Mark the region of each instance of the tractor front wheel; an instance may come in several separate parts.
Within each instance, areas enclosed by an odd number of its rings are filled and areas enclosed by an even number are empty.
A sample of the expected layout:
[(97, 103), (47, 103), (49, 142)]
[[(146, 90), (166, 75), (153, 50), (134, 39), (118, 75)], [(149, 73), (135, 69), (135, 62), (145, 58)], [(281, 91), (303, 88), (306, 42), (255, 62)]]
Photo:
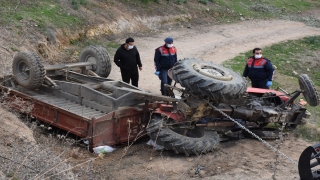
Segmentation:
[(319, 105), (319, 96), (317, 91), (313, 82), (307, 74), (302, 74), (298, 77), (300, 88), (303, 92), (303, 94), (307, 102), (310, 106), (315, 106)]

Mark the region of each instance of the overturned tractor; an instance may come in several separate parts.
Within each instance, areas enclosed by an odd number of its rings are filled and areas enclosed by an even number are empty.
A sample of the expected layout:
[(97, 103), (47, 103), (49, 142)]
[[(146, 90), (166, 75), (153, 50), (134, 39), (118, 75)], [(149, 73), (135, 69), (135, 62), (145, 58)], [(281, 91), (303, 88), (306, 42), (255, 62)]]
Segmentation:
[[(271, 123), (290, 130), (295, 129), (297, 125), (304, 124), (311, 115), (302, 104), (295, 101), (302, 93), (310, 106), (317, 106), (319, 103), (319, 97), (313, 83), (309, 77), (305, 74), (299, 76), (299, 81), (300, 89), (290, 94), (273, 90), (253, 88), (247, 88), (245, 79), (234, 72), (228, 69), (210, 62), (201, 61), (194, 59), (184, 59), (176, 63), (172, 70), (172, 78), (184, 88), (168, 87), (168, 90), (177, 90), (182, 93), (181, 99), (173, 109), (169, 115), (156, 111), (147, 129), (149, 135), (156, 143), (165, 147), (165, 149), (172, 150), (178, 153), (184, 153), (185, 155), (206, 153), (213, 150), (223, 138), (237, 138), (242, 131), (246, 135), (256, 134), (262, 138), (277, 138), (277, 131), (270, 131), (266, 126)], [(250, 133), (246, 132), (250, 128)], [(241, 129), (238, 125), (242, 125)]]
[[(77, 63), (50, 65), (42, 65), (40, 57), (36, 53), (30, 52), (20, 52), (13, 59), (13, 75), (3, 77), (1, 86), (0, 86), (3, 102), (12, 108), (24, 113), (28, 113), (39, 120), (51, 126), (57, 127), (89, 141), (90, 148), (102, 145), (113, 145), (133, 140), (141, 136), (145, 130), (153, 141), (169, 150), (187, 155), (207, 153), (216, 148), (221, 140), (228, 138), (237, 138), (244, 132), (250, 129), (249, 135), (256, 134), (264, 138), (270, 138), (270, 133), (266, 127), (270, 122), (288, 129), (294, 129), (300, 124), (304, 124), (311, 115), (303, 105), (295, 101), (302, 93), (310, 106), (317, 106), (319, 102), (319, 96), (310, 78), (304, 74), (299, 76), (300, 89), (290, 94), (273, 90), (252, 88), (247, 88), (245, 79), (229, 69), (211, 62), (193, 59), (187, 59), (179, 60), (170, 71), (171, 77), (183, 87), (173, 86), (166, 86), (171, 97), (151, 94), (123, 82), (107, 78), (111, 70), (111, 63), (108, 53), (104, 48), (97, 46), (91, 46), (84, 49)], [(24, 112), (22, 107), (26, 104), (34, 104), (31, 112)], [(174, 92), (179, 92), (181, 98), (175, 98)], [(15, 103), (16, 98), (20, 99), (23, 103)], [(272, 132), (272, 137), (276, 137), (276, 132)]]

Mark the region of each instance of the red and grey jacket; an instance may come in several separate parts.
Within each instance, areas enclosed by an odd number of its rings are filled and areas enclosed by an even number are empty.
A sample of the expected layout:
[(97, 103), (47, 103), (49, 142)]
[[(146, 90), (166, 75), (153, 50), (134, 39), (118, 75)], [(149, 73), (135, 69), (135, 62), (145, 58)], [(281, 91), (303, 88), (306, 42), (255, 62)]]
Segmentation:
[(272, 81), (273, 76), (273, 72), (274, 70), (270, 60), (269, 60), (266, 58), (261, 57), (263, 58), (255, 59), (253, 56), (248, 58), (243, 74), (244, 77), (250, 77), (248, 78), (252, 81), (260, 81), (265, 80)]
[(160, 71), (160, 69), (169, 69), (173, 67), (173, 66), (177, 61), (177, 50), (174, 46), (170, 48), (169, 48), (164, 45), (162, 46), (161, 46), (156, 49), (155, 48), (155, 53), (154, 60), (156, 71)]

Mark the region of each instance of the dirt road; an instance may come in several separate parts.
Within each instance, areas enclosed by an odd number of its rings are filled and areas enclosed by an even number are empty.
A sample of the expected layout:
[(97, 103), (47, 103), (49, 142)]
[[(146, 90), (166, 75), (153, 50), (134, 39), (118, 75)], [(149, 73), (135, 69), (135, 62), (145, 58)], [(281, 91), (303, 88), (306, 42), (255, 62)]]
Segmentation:
[[(222, 143), (221, 150), (207, 155), (187, 157), (169, 152), (153, 152), (148, 146), (143, 143), (135, 145), (128, 151), (131, 155), (124, 158), (114, 172), (114, 166), (106, 167), (110, 169), (110, 178), (123, 179), (196, 179), (200, 178), (209, 179), (273, 179), (274, 174), (276, 179), (299, 179), (297, 166), (292, 163), (283, 157), (279, 157), (279, 163), (275, 168), (276, 158), (276, 154), (257, 140), (246, 139), (232, 142)], [(282, 20), (273, 20), (271, 21), (244, 21), (238, 24), (216, 25), (208, 27), (197, 27), (173, 29), (166, 32), (160, 32), (156, 35), (152, 37), (134, 37), (143, 62), (143, 69), (140, 74), (139, 86), (143, 89), (155, 93), (160, 94), (160, 81), (154, 74), (154, 67), (153, 63), (154, 49), (164, 43), (163, 39), (168, 36), (174, 37), (174, 44), (178, 50), (178, 58), (180, 59), (193, 57), (215, 62), (220, 63), (234, 57), (240, 53), (253, 49), (255, 47), (265, 47), (283, 41), (297, 39), (307, 36), (320, 35), (320, 28), (310, 27), (302, 23)], [(285, 141), (280, 150), (297, 162), (301, 152), (308, 146), (312, 144), (294, 137), (290, 135)], [(114, 65), (110, 78), (120, 79), (119, 69)], [(110, 160), (118, 156), (123, 152), (120, 148), (118, 151), (108, 157), (106, 161)], [(196, 176), (194, 171), (198, 165), (204, 166), (204, 170)], [(276, 141), (270, 141), (271, 145), (275, 145)], [(118, 41), (123, 42), (124, 38)]]
[[(272, 20), (268, 21), (245, 21), (236, 24), (216, 25), (205, 27), (200, 27), (192, 26), (189, 28), (181, 28), (168, 30), (167, 32), (161, 32), (151, 37), (135, 37), (135, 42), (141, 56), (143, 65), (143, 69), (140, 74), (139, 87), (150, 92), (160, 94), (160, 81), (154, 74), (154, 64), (153, 60), (154, 54), (154, 49), (164, 44), (164, 38), (170, 36), (174, 38), (174, 44), (178, 50), (178, 59), (189, 58), (195, 57), (193, 58), (203, 59), (207, 61), (212, 61), (216, 63), (221, 63), (236, 56), (240, 53), (253, 49), (255, 47), (264, 47), (283, 41), (297, 39), (307, 36), (320, 35), (320, 29), (318, 28), (306, 26), (305, 24), (298, 22), (279, 20)], [(119, 69), (114, 63), (110, 78), (121, 79)], [(120, 39), (119, 42), (123, 43), (126, 39)]]

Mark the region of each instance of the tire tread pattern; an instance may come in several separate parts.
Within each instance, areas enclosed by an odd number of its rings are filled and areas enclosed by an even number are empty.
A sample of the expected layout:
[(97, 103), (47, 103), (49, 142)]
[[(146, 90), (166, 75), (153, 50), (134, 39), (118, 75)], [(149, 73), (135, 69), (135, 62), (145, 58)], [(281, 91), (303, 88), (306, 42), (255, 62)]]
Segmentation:
[(315, 106), (319, 105), (320, 101), (319, 99), (320, 99), (317, 91), (314, 84), (311, 79), (307, 74), (300, 74), (298, 78), (300, 87), (302, 91), (303, 90), (304, 91), (303, 94), (306, 99), (306, 100), (310, 106)]
[[(231, 100), (235, 98), (238, 98), (246, 92), (247, 83), (243, 77), (227, 68), (220, 65), (215, 64), (211, 62), (206, 62), (202, 60), (192, 59), (185, 58), (187, 59), (180, 60), (174, 65), (173, 70), (173, 79), (184, 87), (188, 89), (194, 93), (197, 93), (217, 100), (224, 101)], [(193, 64), (200, 64), (214, 67), (223, 71), (230, 73), (233, 77), (233, 79), (229, 81), (225, 81), (206, 76), (197, 72), (197, 71), (193, 69)]]
[[(16, 80), (18, 84), (27, 89), (35, 89), (39, 87), (43, 84), (45, 76), (45, 71), (44, 67), (41, 62), (41, 58), (34, 52), (30, 51), (25, 51), (23, 52), (19, 52), (14, 58), (12, 66), (13, 70), (14, 79)], [(19, 75), (22, 72), (19, 72), (18, 65), (20, 61), (25, 61), (26, 64), (29, 64), (29, 79), (27, 80), (22, 79)]]
[(182, 153), (188, 156), (192, 154), (196, 154), (196, 155), (209, 153), (210, 152), (217, 148), (220, 141), (219, 135), (215, 131), (211, 131), (205, 130), (201, 127), (195, 127), (204, 132), (204, 136), (197, 138), (190, 137), (184, 136), (175, 132), (168, 127), (162, 120), (160, 115), (155, 117), (151, 120), (147, 129), (148, 134), (152, 140), (154, 140), (158, 145), (162, 145), (166, 150), (172, 150), (176, 153)]
[(80, 62), (84, 62), (86, 61), (88, 56), (92, 56), (95, 57), (96, 61), (96, 70), (94, 70), (95, 73), (102, 77), (108, 77), (111, 71), (111, 63), (110, 58), (108, 53), (103, 47), (99, 46), (87, 46), (82, 52), (79, 60)]

